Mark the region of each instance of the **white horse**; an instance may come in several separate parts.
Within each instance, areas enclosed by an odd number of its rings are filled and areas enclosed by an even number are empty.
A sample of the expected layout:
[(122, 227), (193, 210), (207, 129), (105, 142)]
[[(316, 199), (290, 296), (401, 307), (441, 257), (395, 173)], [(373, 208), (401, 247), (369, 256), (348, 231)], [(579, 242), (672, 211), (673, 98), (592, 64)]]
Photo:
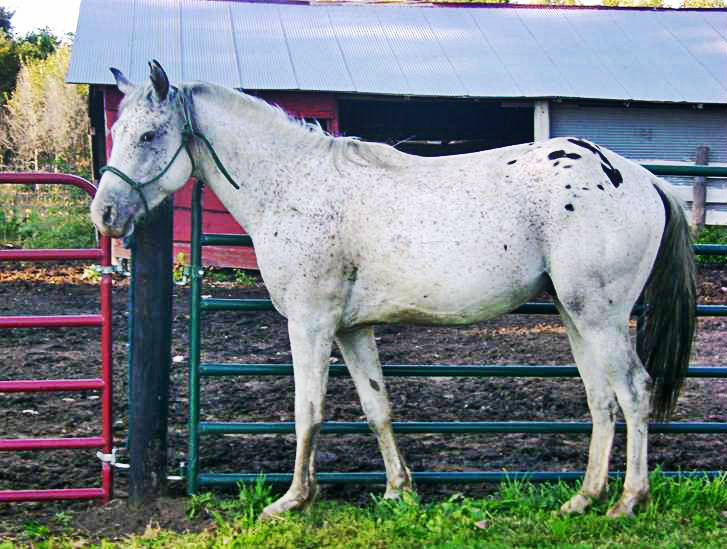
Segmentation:
[[(265, 518), (310, 504), (318, 492), (314, 474), (316, 442), (323, 416), (330, 353), (334, 340), (341, 349), (370, 425), (377, 436), (387, 475), (386, 498), (412, 488), (410, 472), (398, 449), (391, 427), (391, 413), (372, 327), (383, 322), (458, 325), (489, 319), (514, 309), (545, 289), (551, 293), (562, 318), (586, 389), (593, 426), (586, 474), (580, 491), (561, 507), (564, 513), (582, 512), (605, 491), (618, 402), (627, 424), (627, 459), (624, 492), (608, 515), (627, 515), (648, 496), (647, 461), (647, 423), (651, 408), (659, 419), (671, 412), (686, 371), (694, 327), (695, 287), (691, 241), (683, 210), (665, 182), (633, 162), (585, 140), (567, 137), (470, 154), (429, 158), (408, 155), (386, 145), (330, 136), (315, 126), (291, 119), (281, 110), (246, 94), (197, 81), (172, 88), (161, 66), (153, 62), (149, 82), (137, 87), (112, 68), (119, 89), (125, 94), (113, 133), (113, 151), (90, 214), (100, 233), (117, 237), (132, 233), (135, 221), (194, 176), (205, 182), (252, 237), (261, 273), (276, 309), (287, 318), (294, 366), (297, 447), (292, 485), (282, 497), (263, 511)], [(629, 335), (629, 316), (643, 290), (647, 304), (642, 346), (637, 353)]]

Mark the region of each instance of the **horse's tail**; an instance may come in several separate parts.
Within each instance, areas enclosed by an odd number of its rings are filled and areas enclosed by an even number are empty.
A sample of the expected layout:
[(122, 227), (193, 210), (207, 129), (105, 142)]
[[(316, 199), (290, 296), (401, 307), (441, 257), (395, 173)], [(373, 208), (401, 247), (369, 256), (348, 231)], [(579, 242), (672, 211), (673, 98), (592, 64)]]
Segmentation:
[(664, 182), (654, 178), (654, 185), (664, 205), (666, 213), (666, 222), (656, 260), (651, 274), (644, 289), (644, 302), (646, 306), (639, 332), (637, 351), (653, 381), (652, 414), (658, 420), (664, 420), (673, 410), (688, 369), (696, 314), (696, 274), (692, 238), (687, 219), (679, 200), (664, 187)]

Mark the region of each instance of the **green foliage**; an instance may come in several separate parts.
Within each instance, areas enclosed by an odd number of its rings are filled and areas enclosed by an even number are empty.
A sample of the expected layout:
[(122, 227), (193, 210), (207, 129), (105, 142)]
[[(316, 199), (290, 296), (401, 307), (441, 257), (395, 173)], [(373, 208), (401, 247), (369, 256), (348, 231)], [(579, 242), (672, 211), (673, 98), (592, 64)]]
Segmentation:
[(18, 236), (23, 248), (41, 248), (92, 247), (96, 246), (94, 229), (89, 219), (87, 205), (73, 207), (63, 206), (50, 207), (41, 212), (32, 210), (23, 218), (18, 232)]
[(7, 8), (0, 6), (0, 30), (2, 30), (9, 34), (12, 32), (12, 25), (11, 20), (14, 14), (14, 13)]
[(4, 8), (0, 7), (0, 105), (2, 105), (15, 88), (18, 75), (23, 63), (46, 58), (55, 51), (62, 41), (48, 29), (39, 29), (28, 33), (25, 37), (19, 38), (14, 37), (11, 31), (12, 27), (10, 20), (13, 14)]
[(96, 245), (95, 232), (88, 214), (88, 197), (81, 191), (74, 188), (40, 186), (27, 192), (19, 186), (4, 186), (0, 191), (0, 245), (9, 245), (25, 248), (75, 248), (92, 247)]
[(257, 279), (253, 276), (249, 275), (245, 270), (241, 269), (234, 269), (234, 280), (237, 285), (244, 287), (252, 287), (257, 283)]
[(243, 269), (232, 269), (228, 268), (208, 267), (205, 272), (205, 278), (210, 281), (216, 283), (221, 283), (232, 282), (242, 287), (251, 287), (258, 283), (254, 275), (249, 274)]
[(17, 215), (11, 211), (0, 210), (0, 244), (14, 243), (18, 241), (21, 222)]
[(252, 528), (262, 510), (274, 500), (272, 487), (266, 483), (264, 475), (259, 475), (253, 484), (238, 483), (239, 493), (237, 499), (218, 499), (208, 492), (191, 497), (187, 512), (189, 517), (193, 518), (206, 515), (212, 517), (220, 529), (230, 530), (231, 528), (246, 529)]
[(173, 280), (175, 284), (182, 285), (186, 284), (189, 280), (189, 262), (184, 252), (179, 252), (176, 256), (174, 262), (172, 273)]
[(16, 45), (10, 34), (4, 30), (0, 29), (0, 106), (4, 103), (8, 95), (14, 88), (18, 73), (20, 69), (20, 60), (17, 52)]
[[(727, 227), (719, 226), (705, 226), (696, 239), (697, 244), (727, 244)], [(697, 262), (702, 263), (727, 263), (727, 257), (723, 256), (711, 256), (697, 255), (696, 258)]]

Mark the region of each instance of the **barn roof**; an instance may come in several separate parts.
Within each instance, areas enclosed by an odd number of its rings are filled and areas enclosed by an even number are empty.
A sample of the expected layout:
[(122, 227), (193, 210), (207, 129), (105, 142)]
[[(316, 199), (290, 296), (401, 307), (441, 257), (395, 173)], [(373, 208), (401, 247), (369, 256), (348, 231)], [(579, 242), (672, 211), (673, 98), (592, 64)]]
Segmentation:
[(520, 98), (559, 97), (664, 102), (727, 103), (727, 11), (561, 9), (523, 8), (441, 7), (401, 5), (314, 5), (187, 0), (82, 0), (67, 82), (112, 85), (110, 66), (119, 68), (133, 81), (142, 81), (148, 76), (147, 60), (157, 58), (174, 81), (201, 80), (249, 90), (300, 90), (426, 96)]

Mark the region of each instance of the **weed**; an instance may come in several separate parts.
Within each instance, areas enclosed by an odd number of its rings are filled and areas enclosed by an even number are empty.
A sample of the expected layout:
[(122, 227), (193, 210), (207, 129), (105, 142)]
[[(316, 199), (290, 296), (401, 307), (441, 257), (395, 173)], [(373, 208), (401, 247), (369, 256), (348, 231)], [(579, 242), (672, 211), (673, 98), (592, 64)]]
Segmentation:
[(243, 269), (235, 269), (234, 273), (234, 277), (235, 283), (243, 287), (252, 287), (257, 283), (257, 279), (249, 274)]
[(36, 521), (30, 521), (24, 524), (23, 529), (25, 533), (29, 538), (34, 539), (39, 539), (46, 538), (50, 534), (50, 530), (45, 526)]
[(176, 256), (174, 262), (172, 274), (174, 283), (178, 285), (184, 285), (188, 283), (190, 274), (189, 267), (189, 262), (185, 253), (180, 251)]
[(253, 275), (249, 274), (243, 269), (235, 269), (210, 267), (205, 270), (205, 278), (214, 283), (221, 283), (232, 282), (241, 287), (251, 287), (257, 284), (257, 278)]

